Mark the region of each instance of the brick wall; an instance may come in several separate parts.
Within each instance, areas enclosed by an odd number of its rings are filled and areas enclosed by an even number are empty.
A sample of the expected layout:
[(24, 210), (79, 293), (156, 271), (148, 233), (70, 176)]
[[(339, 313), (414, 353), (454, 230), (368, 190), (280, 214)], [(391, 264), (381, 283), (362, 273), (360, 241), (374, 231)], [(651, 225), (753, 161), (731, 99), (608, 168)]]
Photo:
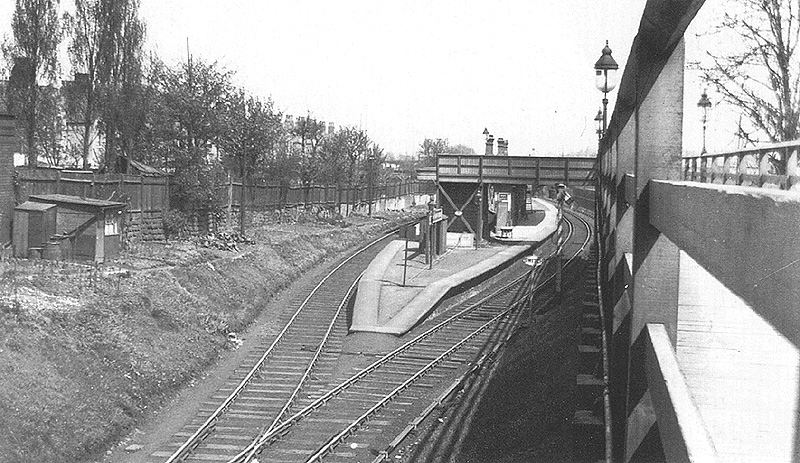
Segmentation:
[(163, 217), (161, 211), (152, 211), (128, 210), (125, 215), (126, 221), (124, 225), (124, 241), (160, 241), (164, 240)]
[(14, 172), (13, 161), (13, 155), (18, 147), (18, 140), (14, 133), (15, 125), (15, 119), (11, 116), (7, 116), (0, 114), (0, 245), (11, 241), (11, 223), (13, 215), (13, 209), (15, 205), (15, 198), (13, 186), (13, 176)]

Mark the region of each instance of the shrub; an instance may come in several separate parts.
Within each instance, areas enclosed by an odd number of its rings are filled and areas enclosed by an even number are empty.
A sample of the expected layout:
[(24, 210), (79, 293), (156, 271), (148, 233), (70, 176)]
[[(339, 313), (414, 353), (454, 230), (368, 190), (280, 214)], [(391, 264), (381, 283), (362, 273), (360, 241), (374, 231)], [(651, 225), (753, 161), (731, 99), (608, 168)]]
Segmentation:
[(176, 210), (173, 209), (165, 212), (163, 216), (163, 227), (165, 236), (167, 239), (180, 237), (185, 235), (187, 231), (188, 219), (188, 214), (182, 211)]

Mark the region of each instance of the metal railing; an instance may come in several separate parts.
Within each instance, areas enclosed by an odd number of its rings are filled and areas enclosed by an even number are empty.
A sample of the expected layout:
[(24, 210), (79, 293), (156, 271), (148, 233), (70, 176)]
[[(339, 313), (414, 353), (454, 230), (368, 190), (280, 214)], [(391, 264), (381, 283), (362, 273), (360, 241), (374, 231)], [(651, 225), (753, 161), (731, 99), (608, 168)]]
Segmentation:
[(683, 158), (683, 179), (687, 181), (785, 189), (800, 189), (800, 169), (798, 169), (798, 152), (800, 148), (800, 140), (784, 142), (763, 144), (756, 147), (721, 153), (711, 153)]

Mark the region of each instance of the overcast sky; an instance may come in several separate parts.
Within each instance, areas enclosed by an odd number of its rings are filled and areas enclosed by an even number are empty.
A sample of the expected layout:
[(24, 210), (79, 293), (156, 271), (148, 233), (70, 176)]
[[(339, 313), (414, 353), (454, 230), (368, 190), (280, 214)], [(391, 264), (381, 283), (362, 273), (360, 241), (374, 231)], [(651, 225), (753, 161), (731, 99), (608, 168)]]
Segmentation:
[[(365, 128), (373, 140), (396, 154), (414, 153), (424, 138), (446, 138), (482, 151), (484, 127), (496, 137), (507, 138), (511, 155), (567, 154), (597, 146), (594, 119), (603, 96), (594, 86), (593, 66), (607, 39), (618, 62), (624, 66), (646, 0), (548, 0), (412, 1), (388, 2), (345, 0), (254, 1), (244, 0), (141, 0), (140, 14), (147, 23), (148, 47), (170, 64), (186, 59), (187, 37), (191, 53), (236, 71), (235, 82), (257, 96), (272, 97), (280, 111), (297, 116), (309, 114), (318, 119)], [(7, 0), (0, 5), (0, 31), (7, 36), (14, 2)], [(699, 83), (693, 82), (686, 91), (699, 93)]]

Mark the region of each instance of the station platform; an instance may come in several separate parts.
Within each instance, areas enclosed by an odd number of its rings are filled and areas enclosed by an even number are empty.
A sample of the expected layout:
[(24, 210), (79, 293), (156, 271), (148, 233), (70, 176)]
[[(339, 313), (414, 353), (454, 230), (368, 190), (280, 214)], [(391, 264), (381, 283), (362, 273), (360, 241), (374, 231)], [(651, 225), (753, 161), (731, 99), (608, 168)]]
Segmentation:
[[(406, 240), (395, 240), (385, 247), (373, 260), (359, 282), (350, 331), (382, 333), (400, 336), (408, 331), (425, 317), (445, 298), (459, 292), (471, 283), (489, 276), (494, 271), (530, 251), (531, 247), (546, 239), (557, 229), (557, 210), (547, 202), (536, 200), (536, 208), (544, 212), (544, 217), (536, 226), (526, 226), (518, 231), (514, 229), (514, 244), (492, 242), (484, 243), (477, 249), (473, 247), (448, 246), (447, 251), (435, 260), (431, 268), (425, 262), (424, 252), (416, 241), (408, 241), (408, 257), (405, 263), (405, 286), (403, 282)], [(452, 244), (462, 240), (447, 239)]]
[(540, 242), (547, 237), (550, 233), (545, 234), (549, 228), (539, 226), (540, 222), (545, 219), (540, 216), (549, 217), (557, 217), (557, 209), (552, 203), (536, 198), (532, 198), (526, 207), (528, 216), (527, 220), (523, 220), (520, 224), (510, 227), (503, 227), (507, 233), (502, 232), (498, 234), (492, 229), (489, 234), (491, 238), (499, 242), (514, 243)]

